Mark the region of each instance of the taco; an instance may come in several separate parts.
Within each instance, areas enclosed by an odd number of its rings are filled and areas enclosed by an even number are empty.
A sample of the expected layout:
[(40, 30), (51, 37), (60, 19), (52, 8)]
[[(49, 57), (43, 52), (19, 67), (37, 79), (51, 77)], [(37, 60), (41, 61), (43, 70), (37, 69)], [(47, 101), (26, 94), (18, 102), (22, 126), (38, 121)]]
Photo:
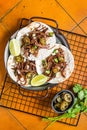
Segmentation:
[(31, 79), (37, 74), (36, 68), (35, 61), (30, 61), (21, 56), (22, 55), (17, 56), (13, 57), (15, 56), (10, 55), (8, 59), (7, 66), (7, 70), (10, 76), (13, 80), (15, 82), (22, 86), (28, 86), (26, 87), (31, 86), (30, 83)]
[(47, 25), (41, 22), (32, 22), (32, 23), (25, 27), (20, 30), (17, 34), (16, 39), (19, 39), (17, 40), (21, 41), (21, 54), (23, 55), (30, 60), (32, 59), (32, 54), (33, 56), (33, 60), (37, 55), (39, 50), (42, 49), (47, 48), (45, 49), (50, 49), (55, 44), (56, 40), (55, 34), (53, 32), (51, 28)]
[(55, 48), (54, 46), (51, 50), (47, 50), (46, 52), (46, 49), (40, 50), (38, 54), (38, 57), (36, 61), (36, 65), (37, 73), (39, 74), (43, 74), (49, 77), (48, 83), (59, 83), (64, 81), (68, 78), (69, 78), (74, 69), (74, 59), (72, 53), (64, 46), (60, 44), (55, 44)]

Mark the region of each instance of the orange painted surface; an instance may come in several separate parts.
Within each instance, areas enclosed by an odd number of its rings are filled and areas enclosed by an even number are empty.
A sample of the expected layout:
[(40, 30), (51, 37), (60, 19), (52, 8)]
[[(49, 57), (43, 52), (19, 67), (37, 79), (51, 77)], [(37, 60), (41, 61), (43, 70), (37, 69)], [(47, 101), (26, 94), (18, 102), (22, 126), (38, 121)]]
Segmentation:
[[(54, 0), (12, 0), (6, 1), (8, 0), (4, 0), (4, 2), (2, 1), (0, 1), (0, 86), (1, 86), (3, 82), (4, 76), (6, 72), (4, 65), (3, 57), (4, 51), (5, 46), (8, 40), (12, 33), (14, 33), (19, 27), (19, 19), (25, 17), (25, 18), (29, 18), (33, 16), (40, 16), (52, 18), (58, 21), (59, 27), (63, 29), (70, 30), (77, 24), (75, 22), (79, 23), (78, 22), (87, 15), (87, 1), (85, 0), (81, 1), (77, 0), (69, 1), (71, 0), (58, 0), (59, 2), (59, 4)], [(14, 110), (9, 110), (4, 108), (0, 108), (0, 130), (43, 130), (47, 123), (47, 122), (42, 121), (42, 119), (41, 118), (20, 112), (12, 111)], [(81, 117), (79, 123), (77, 127), (74, 127), (58, 123), (56, 123), (49, 127), (47, 130), (66, 130), (64, 129), (71, 130), (86, 130), (87, 128), (87, 124), (86, 122), (87, 118), (85, 115), (81, 115)], [(81, 26), (87, 33), (87, 22), (83, 23), (85, 24), (81, 24)], [(75, 32), (83, 33), (82, 31), (77, 28), (76, 30), (75, 28)], [(70, 18), (72, 17), (75, 21), (74, 21)], [(62, 9), (64, 8), (66, 11), (66, 12)], [(60, 4), (62, 5), (62, 7), (59, 5)], [(69, 17), (68, 15), (69, 13)]]

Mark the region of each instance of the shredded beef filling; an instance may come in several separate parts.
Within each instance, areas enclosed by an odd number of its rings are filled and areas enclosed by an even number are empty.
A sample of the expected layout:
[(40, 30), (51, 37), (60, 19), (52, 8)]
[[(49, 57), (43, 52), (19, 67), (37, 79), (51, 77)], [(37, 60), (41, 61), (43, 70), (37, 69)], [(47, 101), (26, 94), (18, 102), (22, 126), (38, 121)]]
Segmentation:
[(52, 78), (56, 77), (56, 75), (59, 71), (64, 78), (66, 74), (65, 71), (66, 65), (67, 65), (65, 61), (64, 54), (63, 50), (60, 48), (57, 49), (55, 49), (51, 55), (44, 60), (42, 60), (42, 64), (44, 69), (43, 73), (44, 75), (49, 76), (49, 80), (53, 79)]
[(24, 54), (27, 58), (30, 54), (32, 54), (36, 56), (40, 48), (49, 48), (49, 45), (46, 44), (46, 41), (48, 37), (52, 37), (53, 36), (53, 32), (48, 32), (50, 33), (47, 32), (48, 28), (44, 26), (40, 29), (39, 28), (41, 25), (40, 26), (36, 28), (31, 32), (28, 33), (30, 34), (28, 34), (24, 36), (23, 35), (21, 48), (25, 49), (24, 50)]
[(35, 61), (31, 61), (27, 60), (24, 61), (24, 60), (22, 56), (17, 56), (16, 58), (15, 56), (15, 61), (16, 63), (14, 67), (13, 68), (15, 76), (17, 76), (17, 81), (19, 84), (24, 85), (28, 82), (29, 83), (32, 78), (33, 77), (37, 74), (36, 69)]

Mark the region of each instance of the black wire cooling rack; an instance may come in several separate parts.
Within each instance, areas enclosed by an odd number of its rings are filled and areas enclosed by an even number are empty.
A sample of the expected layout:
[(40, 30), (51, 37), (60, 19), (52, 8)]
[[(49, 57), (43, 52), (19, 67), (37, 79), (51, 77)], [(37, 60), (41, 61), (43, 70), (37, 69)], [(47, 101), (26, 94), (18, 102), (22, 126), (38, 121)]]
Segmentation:
[[(75, 67), (74, 71), (69, 79), (64, 82), (59, 84), (51, 89), (48, 90), (48, 97), (44, 98), (46, 99), (38, 98), (34, 98), (31, 96), (38, 96), (36, 95), (43, 96), (45, 95), (47, 91), (46, 90), (42, 91), (25, 91), (21, 89), (22, 93), (27, 96), (24, 96), (19, 93), (19, 87), (15, 84), (13, 82), (8, 75), (7, 73), (3, 84), (3, 85), (0, 89), (1, 96), (0, 97), (0, 106), (1, 106), (12, 109), (23, 112), (32, 114), (38, 116), (43, 117), (47, 116), (51, 117), (58, 116), (58, 114), (54, 113), (54, 112), (51, 107), (51, 103), (52, 99), (57, 92), (63, 89), (69, 89), (73, 84), (78, 83), (85, 87), (87, 84), (87, 36), (82, 35), (78, 34), (63, 30), (60, 29), (59, 31), (65, 36), (67, 40), (70, 45), (71, 50), (74, 56), (75, 62)], [(80, 113), (76, 118), (64, 119), (60, 121), (59, 122), (74, 126), (77, 126), (78, 122), (80, 118)]]

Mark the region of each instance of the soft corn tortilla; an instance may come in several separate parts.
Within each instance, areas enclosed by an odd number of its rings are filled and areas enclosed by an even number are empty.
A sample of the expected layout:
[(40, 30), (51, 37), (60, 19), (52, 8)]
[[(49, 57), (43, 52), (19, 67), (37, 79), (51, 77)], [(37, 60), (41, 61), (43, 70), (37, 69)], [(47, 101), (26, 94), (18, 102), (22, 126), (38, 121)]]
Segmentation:
[(74, 58), (70, 50), (64, 46), (60, 44), (55, 44), (55, 46), (50, 50), (48, 50), (44, 49), (39, 51), (36, 62), (36, 66), (37, 72), (38, 74), (42, 74), (43, 72), (42, 60), (46, 59), (47, 57), (51, 55), (54, 49), (56, 49), (60, 48), (64, 51), (64, 55), (67, 66), (66, 65), (65, 72), (66, 74), (64, 78), (61, 74), (61, 72), (58, 72), (56, 75), (56, 77), (48, 81), (50, 83), (54, 84), (55, 83), (59, 83), (64, 81), (68, 78), (69, 78), (72, 73), (74, 69)]

